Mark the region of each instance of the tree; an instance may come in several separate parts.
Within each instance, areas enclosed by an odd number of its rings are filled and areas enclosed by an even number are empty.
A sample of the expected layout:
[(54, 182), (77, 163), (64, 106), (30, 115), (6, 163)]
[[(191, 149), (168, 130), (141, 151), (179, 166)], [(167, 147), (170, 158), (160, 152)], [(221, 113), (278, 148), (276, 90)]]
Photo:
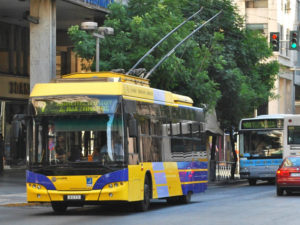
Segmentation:
[[(251, 114), (254, 110), (273, 96), (272, 89), (279, 69), (278, 62), (268, 60), (272, 53), (265, 37), (260, 33), (248, 30), (244, 26), (243, 18), (238, 15), (237, 10), (231, 0), (130, 0), (128, 6), (123, 6), (115, 3), (110, 6), (111, 13), (107, 17), (103, 25), (115, 28), (115, 35), (106, 37), (101, 43), (100, 69), (105, 70), (120, 68), (127, 70), (156, 43), (171, 30), (183, 21), (187, 17), (191, 15), (203, 5), (204, 10), (195, 20), (189, 22), (165, 41), (153, 52), (144, 61), (140, 66), (149, 70), (168, 52), (180, 41), (202, 23), (223, 9), (222, 17), (217, 18), (202, 29), (183, 45), (156, 70), (150, 78), (152, 86), (158, 88), (190, 96), (194, 100), (195, 106), (205, 106), (209, 109), (216, 107), (218, 118), (221, 122), (221, 127), (231, 133), (232, 153), (235, 163), (237, 156), (234, 147), (233, 131), (237, 129), (240, 119)], [(78, 52), (87, 49), (81, 48), (76, 48), (76, 41), (74, 50)], [(236, 163), (231, 171), (233, 177)]]
[[(213, 32), (217, 32), (224, 37), (218, 41), (221, 46), (218, 51), (212, 51), (214, 59), (220, 58), (219, 63), (211, 63), (207, 70), (209, 75), (210, 79), (219, 84), (219, 89), (223, 95), (218, 101), (216, 107), (218, 118), (221, 122), (221, 127), (230, 133), (232, 149), (232, 153), (235, 163), (238, 159), (235, 151), (233, 133), (238, 127), (239, 122), (241, 118), (246, 117), (252, 114), (254, 110), (274, 96), (272, 91), (279, 68), (278, 62), (268, 60), (272, 54), (272, 50), (268, 46), (267, 40), (261, 33), (245, 29), (244, 25), (243, 18), (238, 15), (237, 10), (230, 0), (214, 0), (210, 1), (205, 0), (193, 1), (194, 5), (188, 10), (192, 11), (194, 7), (199, 4), (211, 10), (207, 12), (207, 19), (221, 9), (223, 9), (223, 16), (213, 24), (209, 24), (201, 34), (196, 37), (199, 43), (206, 43), (206, 46), (210, 46), (210, 42)], [(233, 179), (236, 163), (232, 167), (232, 177)]]
[[(115, 28), (115, 36), (108, 36), (100, 42), (101, 47), (100, 64), (101, 70), (108, 70), (122, 68), (129, 70), (136, 62), (141, 57), (156, 43), (164, 36), (184, 20), (184, 16), (181, 12), (181, 8), (186, 5), (187, 1), (174, 0), (170, 1), (144, 1), (130, 0), (128, 7), (115, 3), (110, 6), (111, 13), (107, 17), (103, 25)], [(212, 60), (212, 55), (204, 45), (200, 47), (196, 41), (191, 39), (182, 46), (157, 69), (150, 78), (152, 86), (158, 88), (172, 91), (194, 97), (195, 105), (207, 105), (213, 109), (220, 95), (217, 83), (210, 79), (206, 69)], [(149, 70), (169, 51), (195, 28), (195, 22), (190, 21), (165, 41), (149, 56), (144, 61), (140, 66)], [(85, 51), (84, 47), (78, 50), (78, 48), (74, 50), (80, 55), (85, 55), (79, 51)], [(72, 39), (76, 39), (77, 34), (68, 32)], [(192, 15), (197, 9), (194, 9), (188, 16)], [(73, 42), (76, 47), (77, 42)]]
[(90, 70), (94, 59), (95, 53), (95, 44), (96, 42), (94, 37), (90, 34), (82, 30), (80, 30), (78, 25), (74, 25), (76, 26), (72, 26), (68, 29), (68, 33), (72, 42), (74, 43), (74, 50), (81, 58), (81, 62), (82, 68), (86, 70)]

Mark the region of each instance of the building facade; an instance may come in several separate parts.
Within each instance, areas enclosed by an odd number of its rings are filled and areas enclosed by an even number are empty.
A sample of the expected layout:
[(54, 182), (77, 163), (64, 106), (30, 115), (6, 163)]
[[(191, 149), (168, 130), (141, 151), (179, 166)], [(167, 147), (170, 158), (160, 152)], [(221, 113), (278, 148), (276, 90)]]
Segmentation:
[(29, 95), (34, 83), (41, 82), (47, 82), (59, 75), (81, 71), (80, 60), (72, 51), (72, 45), (67, 34), (67, 30), (70, 26), (78, 24), (85, 21), (94, 21), (101, 25), (105, 19), (105, 15), (109, 13), (108, 6), (114, 0), (4, 0), (0, 0), (0, 113), (0, 131), (4, 137), (5, 149), (5, 164), (7, 167), (12, 166), (25, 165), (26, 155), (26, 129), (23, 123), (19, 120), (18, 130), (13, 130), (12, 125), (17, 114), (26, 114)]
[(270, 40), (270, 32), (280, 32), (280, 47), (279, 52), (274, 52), (273, 57), (280, 63), (280, 69), (277, 81), (276, 79), (274, 92), (277, 98), (271, 99), (260, 109), (258, 109), (257, 114), (276, 114), (280, 113), (284, 114), (291, 113), (300, 113), (300, 87), (297, 85), (300, 85), (299, 60), (298, 61), (299, 55), (298, 51), (289, 49), (290, 31), (299, 30), (299, 5), (298, 1), (286, 0), (233, 0), (237, 6), (240, 13), (245, 19), (245, 26), (250, 29), (259, 30)]

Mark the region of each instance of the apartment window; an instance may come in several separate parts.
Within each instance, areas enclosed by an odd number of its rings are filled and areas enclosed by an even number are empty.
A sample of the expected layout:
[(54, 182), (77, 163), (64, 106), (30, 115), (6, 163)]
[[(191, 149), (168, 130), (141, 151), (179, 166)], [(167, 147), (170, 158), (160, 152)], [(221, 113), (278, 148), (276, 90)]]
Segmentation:
[(290, 31), (288, 28), (286, 31), (286, 37), (285, 41), (286, 39), (285, 46), (285, 55), (288, 56), (289, 56), (289, 41), (288, 41), (290, 38)]
[(246, 8), (268, 8), (268, 0), (246, 0)]
[(283, 31), (283, 27), (284, 26), (280, 25), (280, 36), (279, 34), (280, 41), (279, 46), (280, 50), (280, 54), (282, 55), (284, 51), (284, 45), (282, 43), (284, 42), (282, 42), (284, 34)]
[(289, 57), (289, 41), (288, 41), (290, 37), (289, 38), (290, 34), (290, 30), (288, 29), (287, 28), (284, 33), (284, 30), (283, 25), (280, 25), (280, 36), (279, 34), (280, 38), (280, 55), (284, 56)]
[(263, 34), (267, 34), (268, 30), (268, 24), (246, 24), (246, 28), (250, 30), (254, 30), (259, 31)]
[(295, 99), (296, 101), (300, 101), (300, 86), (299, 85), (295, 85)]
[(287, 0), (284, 7), (285, 11), (285, 13), (289, 13), (291, 9), (290, 0)]

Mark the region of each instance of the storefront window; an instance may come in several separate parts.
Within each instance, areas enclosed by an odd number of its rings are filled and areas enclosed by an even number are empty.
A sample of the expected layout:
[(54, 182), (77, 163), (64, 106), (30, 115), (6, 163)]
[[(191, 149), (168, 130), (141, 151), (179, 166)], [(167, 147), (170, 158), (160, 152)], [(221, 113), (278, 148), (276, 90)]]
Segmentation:
[[(2, 119), (4, 130), (5, 152), (6, 165), (25, 165), (26, 151), (26, 132), (25, 121), (15, 119), (15, 114), (25, 114), (27, 107), (27, 101), (13, 101), (7, 102), (2, 103), (2, 107), (5, 107), (5, 110), (0, 111), (3, 112)], [(16, 126), (13, 126), (13, 123), (16, 123)]]

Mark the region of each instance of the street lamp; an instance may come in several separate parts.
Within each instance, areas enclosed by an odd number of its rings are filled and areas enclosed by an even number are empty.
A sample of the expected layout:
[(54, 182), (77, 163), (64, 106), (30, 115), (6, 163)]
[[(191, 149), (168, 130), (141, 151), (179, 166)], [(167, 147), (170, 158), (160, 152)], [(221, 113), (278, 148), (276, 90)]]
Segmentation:
[(99, 72), (99, 67), (100, 49), (100, 38), (103, 39), (105, 38), (105, 35), (113, 35), (114, 33), (114, 29), (110, 27), (98, 27), (98, 23), (96, 22), (82, 22), (81, 25), (81, 29), (89, 31), (93, 31), (93, 36), (96, 37), (96, 72)]

